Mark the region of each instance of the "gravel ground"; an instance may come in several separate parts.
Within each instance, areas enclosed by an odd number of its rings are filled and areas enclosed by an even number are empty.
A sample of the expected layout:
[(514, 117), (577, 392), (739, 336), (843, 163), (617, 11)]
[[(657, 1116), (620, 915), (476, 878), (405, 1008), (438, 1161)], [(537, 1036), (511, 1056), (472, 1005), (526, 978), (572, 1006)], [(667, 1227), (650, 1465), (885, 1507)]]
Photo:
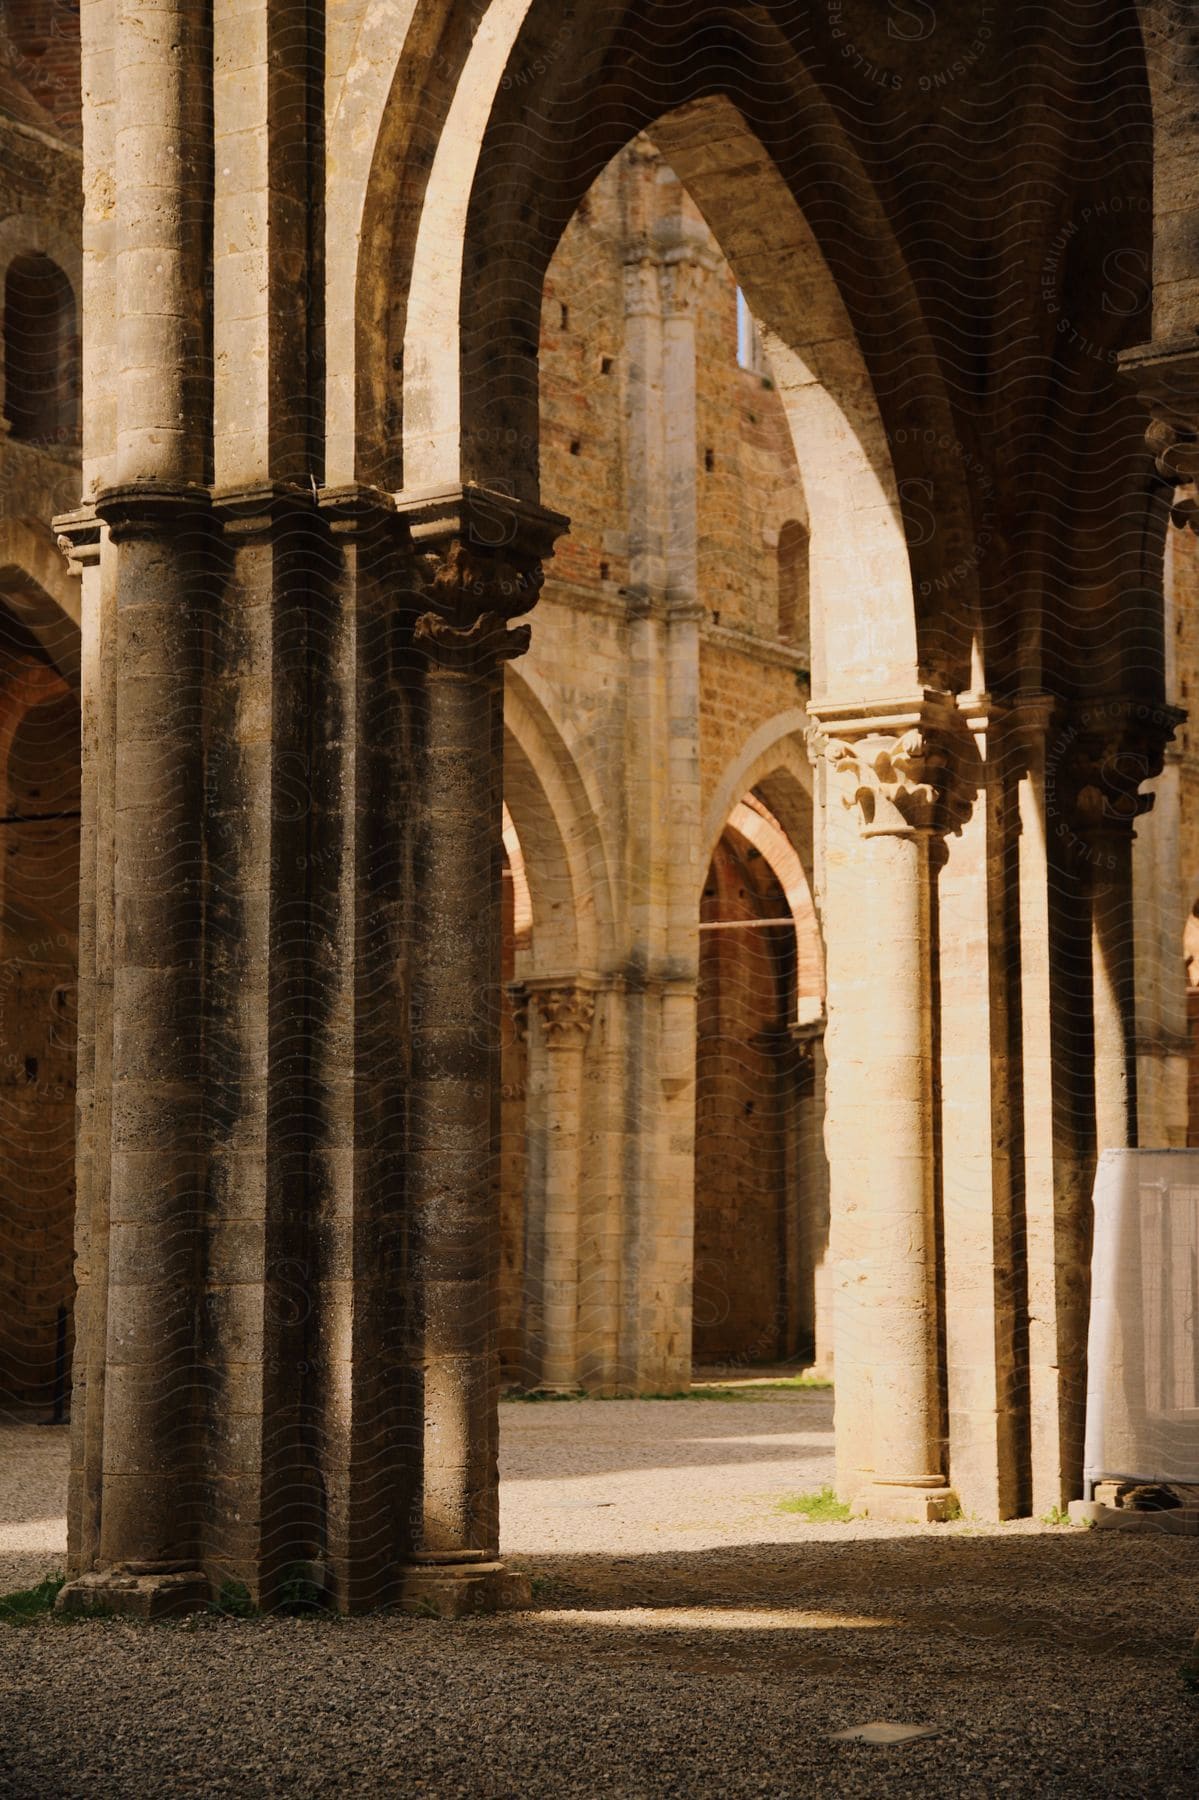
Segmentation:
[[(1191, 1795), (1199, 1791), (1199, 1697), (1187, 1693), (1177, 1671), (1199, 1616), (1199, 1541), (1039, 1527), (815, 1525), (776, 1510), (779, 1497), (822, 1486), (832, 1468), (828, 1395), (779, 1399), (508, 1405), (503, 1410), (505, 1551), (541, 1580), (532, 1612), (453, 1624), (382, 1617), (346, 1622), (202, 1620), (147, 1628), (110, 1622), (0, 1629), (0, 1795), (121, 1796), (316, 1794), (474, 1796)], [(0, 1578), (33, 1579), (61, 1564), (62, 1522), (46, 1504), (62, 1491), (63, 1433), (0, 1427), (0, 1532)], [(893, 1749), (831, 1742), (830, 1732), (874, 1718), (935, 1725), (939, 1736)]]

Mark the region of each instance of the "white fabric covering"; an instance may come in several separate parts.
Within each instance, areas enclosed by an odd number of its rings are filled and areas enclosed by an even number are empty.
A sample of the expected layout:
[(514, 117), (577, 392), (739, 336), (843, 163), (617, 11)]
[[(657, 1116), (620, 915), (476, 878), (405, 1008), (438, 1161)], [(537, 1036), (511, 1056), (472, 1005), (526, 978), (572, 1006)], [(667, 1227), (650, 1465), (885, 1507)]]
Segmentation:
[(1088, 1482), (1115, 1476), (1191, 1484), (1199, 1482), (1199, 1150), (1107, 1150), (1100, 1157), (1094, 1188), (1094, 1229), (1084, 1472)]

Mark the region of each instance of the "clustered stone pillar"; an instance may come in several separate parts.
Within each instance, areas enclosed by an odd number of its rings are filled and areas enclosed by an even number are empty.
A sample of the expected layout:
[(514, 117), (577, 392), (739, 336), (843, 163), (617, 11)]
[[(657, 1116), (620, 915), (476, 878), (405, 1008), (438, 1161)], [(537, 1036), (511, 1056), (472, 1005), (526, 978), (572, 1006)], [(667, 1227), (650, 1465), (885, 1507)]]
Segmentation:
[(555, 981), (544, 984), (528, 983), (530, 998), (537, 1011), (546, 1059), (545, 1083), (544, 1160), (539, 1226), (540, 1256), (528, 1260), (538, 1269), (539, 1330), (531, 1333), (530, 1347), (537, 1359), (536, 1386), (549, 1392), (572, 1393), (580, 1387), (579, 1350), (581, 1175), (581, 1124), (585, 1052), (596, 1005), (594, 992), (580, 984)]
[(823, 910), (827, 936), (829, 1004), (827, 1137), (832, 1183), (838, 1294), (836, 1337), (839, 1411), (850, 1411), (857, 1428), (841, 1437), (841, 1487), (873, 1515), (900, 1519), (943, 1518), (954, 1500), (947, 1483), (937, 1332), (937, 1236), (935, 1206), (934, 886), (946, 819), (945, 795), (953, 703), (928, 693), (866, 714), (861, 707), (823, 704), (816, 710), (821, 734), (816, 741), (830, 772), (828, 810), (844, 819), (829, 823)]
[(201, 1495), (196, 1455), (198, 1357), (196, 1296), (203, 1208), (205, 1139), (199, 958), (202, 765), (199, 732), (200, 630), (190, 589), (196, 549), (188, 534), (204, 532), (203, 508), (175, 495), (117, 491), (104, 496), (100, 510), (118, 547), (121, 586), (118, 616), (112, 1140), (103, 1505), (99, 1557), (141, 1574), (177, 1573), (194, 1567)]
[(120, 195), (116, 264), (119, 370), (113, 483), (99, 494), (96, 509), (116, 550), (114, 913), (112, 955), (113, 1008), (110, 1143), (94, 1149), (111, 1155), (103, 1426), (101, 1463), (98, 1559), (134, 1579), (184, 1578), (195, 1568), (204, 1495), (198, 1455), (197, 1271), (202, 1227), (205, 1134), (199, 970), (202, 788), (200, 587), (207, 528), (202, 393), (204, 377), (203, 297), (207, 212), (202, 202), (211, 135), (205, 67), (208, 8), (121, 0), (116, 31), (115, 186)]
[[(694, 1258), (694, 1107), (698, 958), (697, 875), (692, 861), (700, 835), (699, 708), (699, 623), (705, 612), (698, 599), (696, 322), (715, 263), (706, 227), (690, 217), (676, 183), (674, 212), (651, 223), (640, 209), (646, 190), (634, 181), (625, 274), (626, 389), (625, 426), (628, 551), (628, 668), (626, 716), (629, 807), (625, 846), (626, 981), (617, 992), (623, 1019), (629, 1100), (621, 1184), (623, 1205), (618, 1380), (627, 1391), (676, 1390), (691, 1378), (690, 1297)], [(628, 156), (658, 165), (657, 151), (633, 147)]]
[(414, 639), (427, 658), (420, 752), (422, 775), (416, 841), (417, 923), (412, 985), (411, 1198), (421, 1317), (414, 1325), (423, 1387), (423, 1474), (421, 1513), (402, 1594), (409, 1605), (425, 1599), (444, 1612), (497, 1602), (516, 1579), (498, 1564), (498, 1354), (495, 1321), (498, 1268), (502, 667), (529, 647), (530, 628), (508, 623), (534, 606), (541, 584), (541, 561), (566, 523), (558, 516), (471, 489), (399, 504), (422, 569), (427, 607), (416, 620)]

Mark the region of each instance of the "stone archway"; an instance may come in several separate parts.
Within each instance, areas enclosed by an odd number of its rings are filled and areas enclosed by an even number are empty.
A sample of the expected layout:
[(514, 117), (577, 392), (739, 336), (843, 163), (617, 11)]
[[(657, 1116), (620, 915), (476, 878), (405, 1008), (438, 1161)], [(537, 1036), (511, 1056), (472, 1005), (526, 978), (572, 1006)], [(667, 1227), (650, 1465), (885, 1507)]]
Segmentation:
[(771, 810), (749, 791), (734, 808), (711, 858), (701, 903), (696, 1112), (694, 1357), (697, 1363), (743, 1365), (800, 1358), (826, 1371), (832, 1366), (827, 1290), (828, 1184), (823, 1145), (823, 959), (812, 899), (799, 857)]
[[(293, 1559), (311, 1560), (339, 1605), (497, 1598), (492, 1296), (503, 662), (526, 646), (522, 626), (566, 521), (541, 504), (535, 370), (541, 278), (573, 207), (614, 152), (649, 127), (710, 221), (764, 326), (811, 482), (818, 892), (827, 929), (830, 1154), (839, 1295), (839, 1487), (872, 1513), (928, 1518), (953, 1498), (992, 1516), (1067, 1499), (1077, 1462), (1086, 1183), (1099, 1119), (1127, 1131), (1128, 1012), (1090, 943), (1121, 911), (1052, 834), (1126, 825), (1173, 722), (1160, 700), (1160, 598), (1142, 574), (1162, 504), (1111, 365), (1141, 329), (1079, 280), (1078, 336), (1095, 330), (1102, 356), (1068, 344), (1028, 275), (1114, 167), (1136, 195), (1149, 167), (1138, 61), (1117, 119), (1093, 106), (1066, 143), (1037, 149), (1043, 183), (1013, 182), (1057, 67), (1046, 53), (1011, 56), (1015, 100), (965, 170), (998, 226), (982, 259), (943, 228), (961, 215), (962, 171), (924, 131), (905, 131), (881, 160), (873, 98), (859, 113), (818, 9), (804, 9), (802, 49), (779, 7), (581, 4), (567, 32), (552, 0), (493, 0), (481, 18), (455, 0), (386, 0), (325, 20), (257, 6), (243, 13), (152, 7), (137, 34), (115, 33), (116, 8), (87, 9), (95, 129), (85, 134), (91, 382), (84, 507), (61, 525), (84, 572), (86, 915), (97, 921), (84, 982), (85, 1048), (120, 1043), (84, 1119), (98, 1146), (80, 1212), (88, 1335), (78, 1367), (72, 1569), (137, 1565), (147, 1609), (181, 1576), (199, 1595), (231, 1577), (270, 1600)], [(1161, 475), (1184, 472), (1194, 435), (1193, 351), (1159, 343), (1141, 373), (1168, 430)], [(692, 1061), (686, 971), (638, 990), (679, 1113)], [(645, 664), (669, 625), (681, 678), (697, 624), (685, 586), (632, 620)], [(1080, 88), (1121, 49), (1107, 8), (1078, 19)], [(652, 1231), (637, 1252), (668, 1305), (686, 1255)], [(925, 312), (912, 275), (934, 240), (947, 278)], [(663, 884), (693, 919), (696, 869)], [(919, 529), (933, 479), (937, 531)], [(861, 938), (886, 949), (864, 970)]]
[[(474, 797), (455, 786), (455, 816), (487, 819), (495, 780), (487, 764), (494, 728), (481, 670), (524, 651), (528, 634), (503, 622), (527, 610), (539, 578), (531, 572), (565, 524), (540, 507), (538, 397), (533, 348), (548, 257), (593, 175), (630, 134), (629, 124), (609, 143), (588, 140), (586, 119), (562, 113), (552, 172), (543, 166), (552, 135), (511, 100), (512, 58), (528, 52), (545, 21), (536, 3), (499, 8), (466, 57), (422, 191), (422, 205), (387, 241), (404, 269), (405, 302), (385, 342), (403, 381), (355, 369), (360, 399), (392, 388), (404, 431), (399, 511), (423, 551), (442, 556), (447, 601), (420, 622), (434, 656), (429, 676), (436, 695), (455, 664), (475, 680)], [(685, 85), (644, 120), (714, 230), (760, 321), (803, 475), (811, 537), (812, 674), (820, 693), (853, 692), (853, 702), (821, 701), (818, 714), (839, 767), (863, 738), (885, 745), (950, 726), (944, 699), (924, 692), (924, 670), (968, 672), (971, 619), (925, 603), (935, 584), (913, 579), (929, 543), (908, 535), (899, 466), (913, 453), (910, 434), (887, 429), (846, 296), (779, 165), (747, 116), (721, 95), (687, 93)], [(885, 1192), (912, 1246), (907, 1265), (888, 1271), (870, 1302), (871, 1334), (850, 1323), (861, 1356), (847, 1362), (842, 1414), (876, 1436), (872, 1385), (880, 1358), (903, 1393), (876, 1445), (865, 1454), (846, 1432), (843, 1485), (857, 1491), (868, 1468), (877, 1503), (919, 1513), (948, 1505), (936, 1338), (932, 1041), (921, 1037), (915, 1058), (890, 1039), (868, 1071), (848, 1047), (846, 1032), (862, 1027), (837, 1000), (857, 942), (829, 961), (834, 1018), (844, 1047), (829, 1082), (846, 1148), (833, 1202), (850, 1236), (860, 1223), (860, 1188)], [(918, 960), (929, 948), (931, 866), (926, 849), (939, 824), (931, 814), (912, 831), (905, 816), (884, 840), (869, 830), (852, 856), (846, 838), (828, 868), (849, 871), (855, 894), (883, 885), (917, 924), (910, 953)], [(648, 1347), (690, 1276), (679, 1221), (637, 1217), (639, 1282), (655, 1304), (624, 1305)], [(665, 1060), (657, 1108), (691, 1107), (695, 995), (674, 976), (643, 1007)], [(435, 970), (443, 945), (463, 937), (439, 906), (438, 932), (421, 946), (427, 988), (465, 1016), (484, 969)], [(906, 1133), (884, 1170), (854, 1164), (879, 1081), (895, 1090)], [(877, 207), (880, 276), (892, 283), (889, 301), (917, 342), (923, 326)], [(680, 561), (667, 681), (682, 679), (684, 638), (695, 630), (694, 594)], [(969, 512), (960, 468), (946, 476), (942, 497), (946, 521)], [(932, 1004), (903, 970), (896, 984), (895, 1012)], [(867, 625), (846, 602), (869, 566), (872, 604)], [(930, 362), (921, 404), (933, 418), (945, 404)], [(369, 310), (381, 272), (359, 263), (360, 296)], [(692, 883), (666, 875), (666, 914)], [(430, 738), (428, 769), (436, 772), (442, 752)], [(443, 801), (435, 787), (426, 793), (434, 818)], [(956, 525), (931, 553), (935, 559), (962, 528)], [(681, 1147), (680, 1128), (666, 1126), (668, 1142)], [(486, 267), (487, 282), (471, 282), (469, 270)], [(786, 78), (804, 79), (793, 58)]]
[(620, 1098), (588, 1064), (588, 1045), (611, 1035), (612, 984), (599, 973), (610, 965), (612, 934), (611, 896), (601, 828), (585, 778), (529, 676), (509, 668), (505, 683), (506, 860), (528, 893), (528, 927), (505, 938), (502, 1077), (503, 1106), (500, 1185), (500, 1307), (507, 1340), (500, 1373), (509, 1385), (565, 1392), (612, 1383), (616, 1327), (610, 1310), (592, 1297), (609, 1286), (602, 1215), (613, 1180), (614, 1108)]

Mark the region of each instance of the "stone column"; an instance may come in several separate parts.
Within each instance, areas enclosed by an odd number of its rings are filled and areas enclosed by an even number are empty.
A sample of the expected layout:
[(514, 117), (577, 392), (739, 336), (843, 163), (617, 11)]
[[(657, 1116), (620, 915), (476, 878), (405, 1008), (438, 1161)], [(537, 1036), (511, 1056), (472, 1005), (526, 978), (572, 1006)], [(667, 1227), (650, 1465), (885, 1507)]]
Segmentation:
[(115, 688), (110, 671), (114, 631), (114, 548), (101, 545), (101, 525), (90, 505), (55, 521), (59, 546), (81, 577), (81, 808), (78, 959), (79, 979), (77, 1094), (74, 1352), (72, 1386), (67, 1569), (73, 1575), (94, 1567), (98, 1556), (103, 1474), (104, 1387), (108, 1292), (109, 1099), (111, 1074), (112, 843), (111, 813), (115, 788), (111, 773)]
[(414, 1351), (423, 1381), (423, 1485), (403, 1603), (455, 1614), (516, 1596), (498, 1558), (498, 1356), (495, 1313), (498, 1269), (501, 817), (503, 663), (529, 647), (529, 626), (508, 627), (510, 619), (533, 608), (541, 586), (541, 563), (567, 522), (554, 514), (473, 487), (445, 494), (397, 499), (419, 560), (425, 606), (415, 625), (415, 643), (426, 659), (420, 757), (423, 780), (416, 832), (417, 923), (412, 986), (411, 1200), (415, 1271)]
[(539, 1222), (540, 1266), (526, 1262), (526, 1279), (540, 1291), (538, 1340), (529, 1344), (529, 1361), (538, 1367), (537, 1386), (549, 1392), (576, 1393), (581, 1385), (578, 1355), (581, 1139), (584, 1058), (596, 1004), (594, 991), (575, 982), (528, 983), (546, 1051), (544, 1107), (544, 1181)]
[(627, 827), (624, 846), (627, 985), (621, 997), (627, 1065), (619, 1380), (632, 1391), (675, 1391), (690, 1380), (691, 1349), (689, 1323), (694, 1221), (694, 1102), (698, 919), (695, 903), (700, 806), (698, 705), (699, 621), (697, 558), (695, 315), (717, 260), (707, 228), (689, 217), (676, 182), (676, 210), (648, 215), (646, 180), (668, 177), (656, 152), (629, 151), (626, 197), (629, 245), (625, 268), (626, 423), (629, 566), (627, 721)]
[(957, 697), (964, 725), (957, 739), (958, 792), (974, 801), (957, 830), (945, 837), (946, 859), (938, 884), (940, 1123), (946, 1379), (951, 1482), (960, 1502), (971, 1516), (1000, 1520), (1027, 1510), (1027, 1361), (1020, 1329), (1026, 1310), (1026, 1248), (1011, 1163), (1020, 1128), (1019, 1109), (1013, 1102), (1010, 1052), (1011, 988), (1018, 967), (1009, 934), (1020, 900), (1012, 859), (1016, 847), (1010, 759), (1005, 752), (1005, 706), (983, 691)]
[(1139, 793), (1141, 785), (1161, 774), (1165, 747), (1183, 713), (1165, 703), (1114, 696), (1078, 706), (1059, 735), (1056, 788), (1069, 825), (1078, 866), (1088, 879), (1091, 913), (1096, 1151), (1138, 1145), (1136, 973), (1136, 933), (1141, 922), (1134, 920), (1132, 851), (1135, 821), (1153, 807), (1154, 796)]
[(1014, 705), (1006, 729), (1017, 767), (1020, 981), (1022, 1170), (1027, 1298), (1028, 1428), (1032, 1511), (1037, 1514), (1077, 1497), (1081, 1489), (1091, 1237), (1091, 1189), (1097, 1148), (1137, 1143), (1135, 966), (1131, 858), (1134, 821), (1152, 801), (1137, 789), (1160, 770), (1163, 747), (1178, 714), (1172, 708), (1117, 696), (1069, 708), (1045, 696)]
[(102, 494), (98, 507), (118, 554), (114, 965), (108, 1307), (99, 1565), (149, 1576), (175, 1574), (196, 1564), (203, 1497), (198, 1451), (199, 1371), (198, 1313), (206, 1122), (203, 1092), (200, 970), (202, 765), (200, 733), (202, 670), (196, 587), (206, 532), (206, 497), (129, 488)]
[[(116, 243), (117, 397), (115, 454), (95, 504), (115, 551), (116, 610), (111, 727), (114, 742), (112, 1070), (108, 1142), (95, 1142), (95, 1156), (110, 1159), (104, 1385), (89, 1384), (84, 1440), (95, 1447), (95, 1408), (103, 1408), (99, 1518), (76, 1518), (72, 1529), (87, 1590), (108, 1584), (146, 1612), (203, 1588), (196, 1574), (205, 1497), (198, 1425), (201, 1401), (198, 1333), (206, 1129), (200, 986), (204, 641), (201, 614), (208, 527), (205, 459), (208, 365), (203, 322), (211, 163), (209, 7), (119, 0), (114, 42), (117, 112), (111, 175), (119, 200)], [(86, 1480), (74, 1494), (86, 1506)]]
[(794, 1322), (799, 1347), (810, 1344), (811, 1368), (830, 1377), (834, 1366), (828, 1259), (829, 1211), (828, 1167), (823, 1141), (825, 1091), (824, 1044), (826, 1021), (822, 1018), (791, 1024), (788, 1033), (791, 1049), (787, 1203), (789, 1215), (798, 1214), (797, 1227), (791, 1234), (795, 1249), (795, 1285), (799, 1293)]
[(831, 774), (829, 831), (823, 908), (828, 956), (828, 1144), (838, 1296), (836, 1338), (841, 1489), (871, 1515), (904, 1520), (942, 1518), (950, 1508), (938, 1340), (934, 1003), (935, 983), (935, 881), (947, 819), (946, 794), (953, 714), (949, 697), (927, 693), (873, 710), (825, 702), (813, 707)]
[[(1155, 808), (1137, 832), (1133, 853), (1133, 910), (1138, 923), (1136, 946), (1138, 1129), (1143, 1147), (1186, 1147), (1188, 1127), (1188, 1071), (1187, 974), (1178, 948), (1192, 900), (1183, 866), (1182, 812), (1185, 777), (1182, 741), (1175, 739), (1164, 750), (1162, 774), (1155, 787)], [(1163, 688), (1169, 702), (1179, 699), (1178, 644), (1180, 599), (1176, 555), (1190, 552), (1185, 535), (1176, 529), (1167, 532), (1163, 565)]]
[(1056, 790), (1061, 735), (1054, 723), (1056, 703), (1050, 695), (1031, 695), (1011, 707), (1004, 723), (1016, 803), (1014, 871), (1018, 911), (1013, 927), (1017, 940), (1020, 1077), (1012, 1092), (1021, 1112), (1014, 1173), (1023, 1201), (1026, 1304), (1026, 1387), (1032, 1512), (1039, 1516), (1073, 1497), (1066, 1471), (1081, 1454), (1077, 1372), (1085, 1356), (1087, 1317), (1086, 1255), (1092, 1163), (1084, 1088), (1090, 1064), (1079, 1048), (1086, 1013), (1085, 922), (1070, 869), (1069, 827)]

